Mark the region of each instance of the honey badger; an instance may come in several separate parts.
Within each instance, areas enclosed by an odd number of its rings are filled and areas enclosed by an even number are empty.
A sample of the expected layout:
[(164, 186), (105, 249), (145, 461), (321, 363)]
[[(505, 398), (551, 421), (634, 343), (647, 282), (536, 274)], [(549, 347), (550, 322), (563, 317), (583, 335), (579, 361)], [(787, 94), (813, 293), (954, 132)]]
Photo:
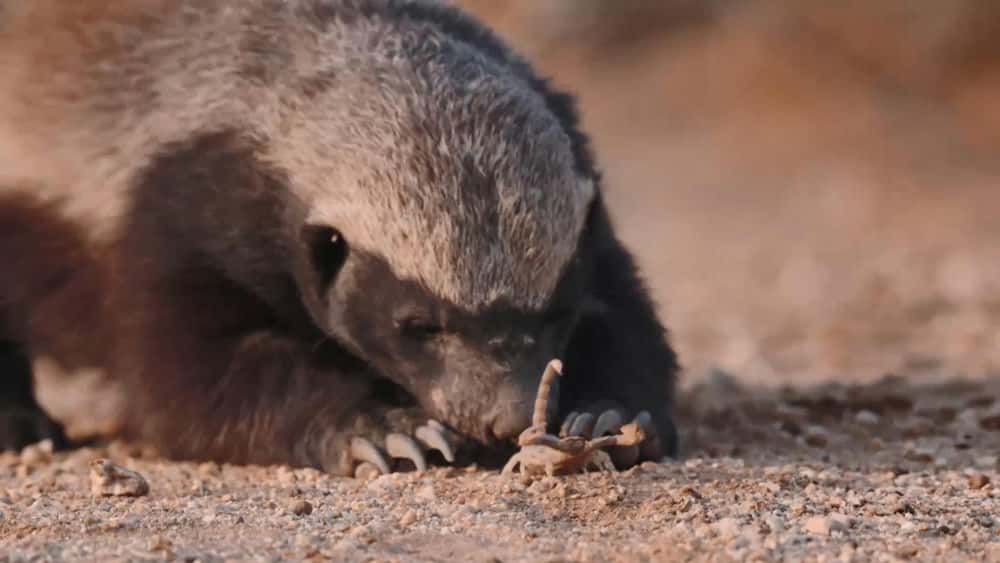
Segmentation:
[(445, 461), (506, 449), (529, 424), (535, 392), (546, 362), (558, 356), (565, 364), (555, 417), (568, 433), (591, 436), (637, 419), (650, 436), (641, 447), (613, 452), (619, 467), (676, 453), (676, 434), (670, 413), (677, 360), (629, 252), (616, 236), (600, 192), (600, 177), (570, 96), (554, 90), (496, 36), (459, 9), (437, 2), (413, 0), (3, 0), (0, 5), (0, 258), (7, 270), (0, 283), (0, 360), (6, 397), (0, 412), (0, 437), (8, 448), (61, 432), (30, 396), (28, 358), (47, 356), (70, 368), (100, 363), (128, 393), (120, 433), (151, 444), (168, 457), (246, 463), (288, 463), (349, 475), (362, 465), (387, 473), (408, 464), (426, 467), (428, 451), (438, 450)]

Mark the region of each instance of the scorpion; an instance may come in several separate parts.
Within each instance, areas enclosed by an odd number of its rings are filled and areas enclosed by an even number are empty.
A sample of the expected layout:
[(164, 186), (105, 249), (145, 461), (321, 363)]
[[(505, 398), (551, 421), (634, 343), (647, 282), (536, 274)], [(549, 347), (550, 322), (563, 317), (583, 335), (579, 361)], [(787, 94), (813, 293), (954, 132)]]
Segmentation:
[(640, 423), (632, 423), (622, 426), (619, 434), (588, 439), (581, 436), (554, 435), (547, 432), (547, 409), (551, 387), (556, 377), (562, 375), (562, 362), (555, 358), (548, 363), (539, 386), (533, 410), (532, 425), (519, 435), (517, 443), (520, 450), (511, 457), (502, 470), (502, 474), (509, 474), (519, 467), (521, 474), (553, 476), (558, 473), (572, 473), (595, 468), (601, 471), (614, 471), (615, 467), (608, 453), (602, 449), (614, 446), (628, 446), (638, 444), (646, 438)]

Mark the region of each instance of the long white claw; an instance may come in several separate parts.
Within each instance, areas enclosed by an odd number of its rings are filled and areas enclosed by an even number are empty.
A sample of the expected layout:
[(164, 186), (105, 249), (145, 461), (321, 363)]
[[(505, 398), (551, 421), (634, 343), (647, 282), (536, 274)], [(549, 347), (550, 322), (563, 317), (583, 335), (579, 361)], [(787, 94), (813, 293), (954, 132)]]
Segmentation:
[(453, 448), (445, 436), (446, 429), (439, 423), (431, 419), (427, 424), (421, 426), (416, 429), (415, 434), (416, 439), (422, 443), (426, 448), (439, 450), (447, 462), (454, 463), (455, 459)]
[(371, 441), (367, 439), (359, 437), (354, 437), (351, 442), (350, 447), (350, 453), (353, 459), (360, 462), (367, 462), (373, 465), (384, 474), (390, 473), (389, 465), (385, 457)]
[(368, 462), (361, 462), (354, 468), (354, 477), (363, 481), (366, 481), (378, 477), (381, 473), (380, 469)]
[(618, 410), (612, 409), (603, 412), (595, 423), (592, 435), (596, 438), (608, 434), (616, 434), (624, 423), (623, 416)]
[(411, 437), (398, 433), (391, 433), (386, 436), (385, 442), (386, 450), (391, 457), (411, 460), (418, 471), (426, 471), (427, 465), (425, 457), (419, 445)]

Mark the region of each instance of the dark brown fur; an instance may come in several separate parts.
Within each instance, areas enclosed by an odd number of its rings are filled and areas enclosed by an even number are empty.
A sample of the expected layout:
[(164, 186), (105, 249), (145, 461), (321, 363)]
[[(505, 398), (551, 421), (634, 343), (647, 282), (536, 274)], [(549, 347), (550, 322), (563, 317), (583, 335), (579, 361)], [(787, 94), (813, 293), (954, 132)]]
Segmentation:
[(64, 442), (61, 428), (44, 414), (34, 398), (29, 358), (41, 356), (51, 358), (68, 370), (107, 365), (109, 341), (104, 307), (106, 275), (104, 256), (86, 244), (86, 239), (78, 227), (60, 218), (56, 206), (38, 203), (27, 194), (0, 196), (0, 259), (4, 272), (0, 279), (0, 449), (18, 447), (43, 438), (52, 438), (58, 446)]

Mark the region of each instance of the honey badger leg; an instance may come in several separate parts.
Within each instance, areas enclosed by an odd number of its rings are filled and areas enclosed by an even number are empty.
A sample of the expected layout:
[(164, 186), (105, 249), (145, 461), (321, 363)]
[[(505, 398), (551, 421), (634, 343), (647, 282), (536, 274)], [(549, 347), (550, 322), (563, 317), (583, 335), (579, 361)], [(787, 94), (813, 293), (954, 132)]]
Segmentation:
[(561, 431), (564, 435), (594, 436), (614, 433), (625, 423), (633, 421), (640, 423), (648, 436), (640, 446), (613, 448), (611, 453), (617, 467), (627, 467), (644, 460), (659, 460), (662, 456), (676, 456), (678, 444), (672, 413), (673, 384), (678, 368), (676, 356), (671, 348), (631, 257), (615, 236), (603, 205), (598, 201), (593, 209), (584, 242), (593, 262), (591, 288), (592, 297), (600, 304), (599, 310), (585, 317), (572, 337), (565, 357), (566, 373), (560, 391), (560, 409)]
[(27, 188), (16, 189), (0, 186), (0, 450), (17, 449), (40, 440), (51, 439), (55, 448), (70, 447), (62, 426), (45, 413), (36, 399), (33, 381), (32, 358), (42, 356), (50, 358), (69, 371), (79, 368), (100, 366), (102, 358), (101, 304), (102, 274), (80, 227), (60, 216), (55, 205), (38, 201)]
[(35, 400), (32, 389), (30, 364), (17, 345), (8, 341), (0, 341), (0, 451), (18, 450), (29, 444), (48, 439), (52, 440), (54, 447), (60, 448), (66, 445), (66, 439), (61, 426), (47, 415)]
[(439, 449), (446, 460), (455, 456), (445, 432), (429, 433), (420, 429), (428, 423), (426, 413), (415, 407), (394, 407), (382, 398), (377, 381), (358, 364), (349, 369), (340, 351), (327, 349), (324, 345), (308, 345), (271, 331), (255, 332), (232, 340), (207, 338), (204, 321), (218, 315), (190, 316), (186, 333), (165, 323), (169, 313), (160, 311), (157, 322), (144, 328), (133, 326), (133, 334), (122, 357), (134, 358), (129, 368), (132, 409), (127, 418), (129, 431), (136, 437), (152, 444), (167, 456), (184, 459), (210, 459), (234, 463), (285, 464), (314, 467), (339, 475), (352, 475), (359, 462), (366, 462), (385, 472), (400, 468), (394, 458), (409, 458), (417, 468), (427, 467), (425, 451)]

